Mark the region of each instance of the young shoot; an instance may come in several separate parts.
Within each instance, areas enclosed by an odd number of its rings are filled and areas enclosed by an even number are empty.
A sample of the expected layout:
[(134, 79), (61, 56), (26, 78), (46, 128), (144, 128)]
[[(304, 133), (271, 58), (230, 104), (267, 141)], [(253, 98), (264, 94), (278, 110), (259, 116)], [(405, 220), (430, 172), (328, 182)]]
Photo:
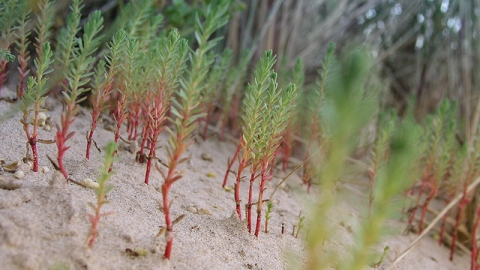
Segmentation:
[(99, 186), (94, 188), (93, 189), (97, 198), (96, 205), (89, 203), (89, 205), (93, 210), (95, 214), (88, 214), (89, 222), (90, 220), (91, 226), (90, 235), (88, 244), (89, 248), (93, 248), (95, 240), (98, 235), (98, 227), (101, 218), (110, 214), (112, 212), (104, 213), (101, 212), (102, 206), (108, 203), (106, 199), (106, 194), (113, 189), (113, 186), (107, 183), (113, 174), (110, 170), (114, 159), (114, 155), (113, 155), (117, 148), (116, 143), (110, 142), (106, 145), (106, 149), (104, 159), (104, 163), (100, 170), (101, 175), (97, 182)]
[[(20, 107), (23, 114), (22, 122), (25, 133), (33, 154), (33, 171), (37, 172), (39, 168), (38, 163), (37, 139), (38, 133), (38, 128), (41, 121), (45, 121), (45, 119), (41, 120), (39, 117), (41, 110), (40, 106), (45, 101), (48, 90), (46, 83), (48, 78), (47, 77), (53, 70), (49, 68), (53, 61), (52, 56), (53, 55), (49, 43), (44, 43), (42, 50), (42, 56), (43, 62), (39, 63), (39, 57), (34, 60), (36, 70), (35, 77), (29, 77), (28, 79), (27, 88), (20, 102)], [(29, 127), (30, 121), (34, 129), (31, 132)], [(33, 112), (33, 118), (30, 119), (31, 112)]]
[(90, 17), (84, 27), (84, 33), (82, 39), (76, 39), (76, 46), (69, 61), (67, 77), (68, 86), (67, 90), (63, 93), (65, 100), (65, 105), (61, 117), (60, 124), (56, 124), (57, 130), (55, 138), (58, 151), (57, 157), (58, 165), (65, 179), (69, 178), (63, 161), (66, 151), (70, 148), (65, 144), (69, 139), (73, 137), (74, 133), (69, 131), (70, 125), (74, 122), (76, 114), (79, 110), (78, 103), (84, 100), (87, 97), (79, 98), (81, 94), (89, 90), (88, 88), (83, 88), (90, 80), (91, 73), (90, 70), (95, 59), (92, 56), (99, 44), (101, 37), (97, 35), (103, 27), (103, 19), (100, 11), (95, 11)]

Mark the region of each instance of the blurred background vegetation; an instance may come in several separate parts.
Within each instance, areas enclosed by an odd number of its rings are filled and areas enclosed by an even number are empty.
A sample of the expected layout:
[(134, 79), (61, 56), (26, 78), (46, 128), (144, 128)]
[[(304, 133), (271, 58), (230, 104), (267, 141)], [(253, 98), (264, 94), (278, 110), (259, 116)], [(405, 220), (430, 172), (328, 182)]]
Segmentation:
[[(436, 108), (443, 98), (458, 99), (463, 126), (462, 139), (469, 140), (477, 129), (480, 112), (480, 96), (477, 91), (478, 77), (476, 73), (480, 51), (478, 32), (480, 28), (479, 14), (480, 1), (467, 0), (267, 0), (232, 0), (231, 21), (216, 35), (227, 37), (218, 45), (221, 52), (226, 46), (233, 50), (237, 63), (243, 51), (249, 50), (250, 66), (254, 65), (264, 50), (271, 49), (278, 55), (278, 64), (292, 69), (298, 57), (303, 60), (307, 72), (306, 83), (313, 83), (330, 41), (337, 43), (337, 53), (357, 45), (365, 45), (375, 58), (374, 67), (381, 82), (383, 107), (395, 107), (402, 114), (411, 96), (415, 97), (415, 112), (418, 120)], [(212, 3), (216, 0), (154, 0), (154, 5), (165, 17), (165, 29), (176, 27), (185, 35), (192, 33), (196, 12), (204, 1)], [(117, 20), (123, 9), (128, 8), (128, 4), (136, 5), (142, 1), (108, 0), (84, 0), (84, 23), (89, 13), (97, 9), (101, 10), (106, 21), (106, 29)], [(63, 26), (70, 1), (55, 1), (56, 15), (53, 30), (57, 31)], [(33, 11), (40, 1), (32, 0)]]

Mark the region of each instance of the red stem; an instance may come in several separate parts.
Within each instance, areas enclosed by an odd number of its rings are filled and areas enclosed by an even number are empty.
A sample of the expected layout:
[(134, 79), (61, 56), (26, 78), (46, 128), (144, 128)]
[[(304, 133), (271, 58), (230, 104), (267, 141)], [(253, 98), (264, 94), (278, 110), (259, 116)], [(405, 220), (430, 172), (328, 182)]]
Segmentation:
[(207, 110), (207, 114), (205, 118), (205, 124), (202, 137), (203, 137), (204, 140), (206, 140), (208, 131), (208, 126), (210, 122), (212, 113), (211, 107), (212, 109), (213, 105), (209, 105), (208, 109)]
[[(442, 218), (442, 223), (439, 236), (439, 245), (442, 245), (443, 243), (443, 239), (446, 225), (446, 221), (448, 213), (448, 210)], [(446, 201), (446, 205), (448, 205), (449, 204), (454, 193), (452, 192), (450, 192), (448, 196)]]
[(476, 236), (479, 223), (480, 219), (480, 206), (477, 206), (476, 212), (476, 216), (472, 233), (472, 241), (471, 246), (472, 244), (471, 257), (471, 270), (475, 270), (478, 269), (479, 266), (477, 261), (478, 257), (478, 246)]
[(288, 164), (288, 160), (290, 157), (292, 152), (291, 137), (292, 133), (290, 129), (287, 129), (282, 138), (283, 142), (282, 143), (282, 153), (283, 151), (282, 158), (282, 170), (285, 172), (287, 168)]
[(26, 55), (22, 54), (18, 56), (20, 65), (18, 68), (19, 74), (19, 86), (17, 94), (18, 99), (20, 99), (23, 97), (23, 93), (25, 85), (25, 78), (29, 71), (26, 70), (28, 64), (26, 60), (25, 62), (25, 56)]
[(438, 189), (435, 183), (431, 183), (432, 185), (431, 189), (430, 194), (425, 201), (422, 210), (422, 212), (419, 224), (419, 234), (421, 234), (423, 230), (423, 226), (424, 220), (427, 210), (428, 206), (431, 201), (436, 195), (438, 193)]
[[(163, 208), (165, 218), (166, 228), (167, 228), (166, 235), (166, 246), (164, 256), (166, 259), (170, 259), (172, 249), (173, 241), (173, 227), (172, 222), (170, 216), (168, 195), (171, 185), (172, 184), (166, 181), (165, 182), (162, 186)], [(169, 171), (169, 178), (170, 176), (170, 172), (174, 173), (172, 172), (174, 171)]]
[(247, 224), (248, 232), (251, 233), (252, 224), (251, 221), (251, 212), (252, 204), (253, 186), (256, 177), (255, 174), (255, 170), (252, 169), (252, 172), (250, 180), (249, 191), (247, 207)]
[(425, 181), (422, 181), (419, 191), (417, 199), (416, 204), (412, 210), (412, 212), (409, 218), (409, 222), (408, 223), (409, 225), (413, 224), (414, 219), (416, 214), (417, 208), (419, 207), (420, 203), (420, 199), (423, 193), (425, 186)]
[(231, 171), (233, 164), (237, 158), (238, 155), (241, 149), (242, 143), (242, 138), (238, 145), (235, 153), (233, 157), (230, 161), (228, 165), (228, 167), (224, 177), (224, 182), (223, 180), (222, 188), (225, 188), (226, 184), (227, 184), (229, 172)]
[(4, 81), (6, 78), (7, 72), (6, 70), (7, 62), (6, 60), (2, 60), (0, 63), (0, 93), (3, 86)]
[(243, 157), (238, 167), (237, 176), (235, 184), (235, 199), (236, 209), (238, 216), (241, 221), (242, 217), (241, 212), (241, 207), (240, 190), (241, 176), (243, 171), (246, 166), (246, 152), (244, 152), (244, 159)]
[(265, 191), (264, 185), (267, 180), (271, 179), (272, 175), (267, 175), (268, 169), (268, 162), (264, 162), (263, 166), (262, 167), (261, 178), (260, 187), (257, 205), (257, 220), (256, 225), (255, 236), (258, 237), (260, 231), (261, 223), (262, 209), (263, 199), (263, 195), (264, 189)]
[(468, 203), (466, 189), (464, 189), (463, 196), (459, 205), (459, 210), (458, 212), (456, 221), (453, 234), (453, 237), (450, 249), (450, 261), (454, 260), (453, 259), (454, 253), (456, 247), (455, 245), (458, 235), (458, 228), (460, 225), (460, 224), (464, 209)]

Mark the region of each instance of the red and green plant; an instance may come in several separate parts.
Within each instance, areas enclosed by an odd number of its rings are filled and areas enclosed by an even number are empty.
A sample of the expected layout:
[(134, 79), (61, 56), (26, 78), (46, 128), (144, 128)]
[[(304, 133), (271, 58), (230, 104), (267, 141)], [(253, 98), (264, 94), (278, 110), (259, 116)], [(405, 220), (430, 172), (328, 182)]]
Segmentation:
[(227, 87), (226, 80), (229, 73), (233, 55), (233, 50), (226, 48), (221, 56), (217, 57), (215, 63), (211, 69), (207, 82), (207, 86), (202, 93), (202, 104), (204, 112), (206, 115), (204, 119), (205, 124), (203, 130), (203, 135), (202, 133), (203, 140), (207, 138), (208, 127), (211, 121), (212, 115), (214, 111), (216, 103), (217, 103), (222, 89)]
[(171, 113), (173, 117), (169, 119), (173, 126), (173, 130), (168, 127), (166, 129), (170, 135), (167, 148), (168, 164), (168, 172), (164, 175), (164, 183), (162, 184), (163, 210), (165, 218), (166, 228), (166, 245), (164, 254), (165, 258), (170, 259), (172, 250), (173, 240), (173, 224), (170, 213), (170, 202), (168, 198), (169, 191), (174, 183), (182, 178), (182, 173), (177, 172), (178, 165), (183, 163), (190, 158), (181, 156), (192, 142), (191, 137), (197, 125), (197, 120), (204, 116), (201, 112), (200, 101), (200, 94), (205, 86), (205, 77), (214, 59), (208, 57), (208, 51), (214, 48), (219, 39), (218, 38), (209, 40), (210, 36), (220, 27), (226, 24), (228, 19), (227, 13), (229, 4), (229, 1), (220, 1), (213, 5), (206, 5), (204, 9), (205, 20), (203, 25), (198, 17), (195, 29), (195, 36), (198, 44), (198, 48), (190, 54), (190, 69), (187, 73), (186, 78), (182, 79), (180, 83), (181, 87), (177, 93), (176, 97), (172, 99)]
[[(323, 105), (325, 97), (326, 82), (330, 73), (335, 60), (335, 44), (331, 43), (326, 54), (319, 72), (320, 76), (316, 83), (315, 87), (309, 91), (305, 93), (307, 96), (307, 112), (306, 116), (307, 122), (303, 131), (305, 138), (307, 142), (305, 152), (306, 150), (306, 155), (305, 159), (309, 159), (310, 155), (310, 149), (316, 149), (317, 145), (321, 145), (321, 141), (324, 136), (322, 128), (322, 120), (320, 115), (320, 111)], [(309, 162), (304, 165), (302, 177), (303, 182), (307, 187), (307, 192), (310, 191), (315, 173), (315, 165)]]
[(75, 41), (75, 46), (69, 59), (69, 67), (67, 75), (66, 73), (67, 88), (63, 93), (65, 100), (65, 104), (64, 109), (61, 115), (60, 124), (56, 124), (57, 130), (55, 138), (58, 151), (57, 157), (58, 165), (65, 179), (69, 178), (63, 161), (66, 151), (70, 148), (65, 144), (69, 139), (73, 137), (74, 133), (69, 131), (70, 126), (74, 121), (79, 108), (77, 104), (87, 97), (79, 98), (79, 96), (90, 89), (82, 87), (90, 81), (91, 74), (90, 70), (95, 59), (92, 55), (96, 50), (99, 44), (101, 37), (97, 36), (103, 26), (103, 19), (100, 11), (95, 11), (90, 17), (84, 27), (84, 33), (82, 38)]
[(89, 205), (93, 210), (95, 214), (88, 214), (88, 218), (91, 224), (90, 235), (88, 243), (89, 248), (93, 248), (94, 243), (98, 235), (98, 228), (101, 218), (111, 214), (113, 212), (101, 213), (102, 206), (108, 203), (106, 199), (106, 195), (113, 189), (113, 185), (107, 184), (108, 180), (110, 179), (113, 174), (110, 170), (114, 159), (114, 153), (117, 147), (117, 146), (114, 142), (110, 142), (106, 144), (106, 148), (103, 167), (101, 167), (100, 172), (101, 174), (97, 181), (98, 187), (92, 188), (97, 198), (96, 205), (89, 203)]
[(105, 61), (100, 61), (95, 72), (94, 88), (92, 90), (92, 101), (91, 124), (90, 130), (87, 134), (86, 159), (90, 159), (90, 150), (93, 139), (94, 132), (98, 124), (98, 120), (102, 111), (108, 107), (107, 101), (114, 90), (114, 81), (121, 68), (122, 52), (126, 37), (126, 33), (120, 29), (114, 36), (109, 46), (110, 53), (105, 56), (105, 58), (108, 68), (108, 73), (105, 69)]
[[(37, 145), (38, 141), (38, 129), (40, 120), (38, 115), (41, 111), (40, 105), (47, 99), (46, 95), (48, 92), (48, 88), (46, 84), (48, 78), (47, 77), (53, 70), (49, 68), (53, 62), (52, 55), (53, 55), (49, 43), (44, 43), (42, 50), (42, 56), (43, 62), (39, 62), (40, 57), (35, 59), (35, 67), (36, 69), (35, 78), (29, 77), (26, 90), (20, 102), (20, 108), (23, 113), (23, 117), (21, 121), (23, 125), (23, 128), (32, 151), (33, 157), (33, 171), (37, 172), (39, 168)], [(29, 123), (31, 123), (34, 129), (30, 132)], [(30, 115), (33, 111), (33, 118), (30, 120)]]
[(149, 141), (149, 152), (147, 160), (145, 179), (145, 184), (149, 184), (149, 178), (152, 162), (156, 156), (155, 152), (159, 137), (165, 128), (166, 112), (170, 104), (170, 99), (175, 90), (177, 89), (179, 78), (183, 71), (184, 62), (188, 47), (187, 40), (182, 38), (177, 30), (173, 29), (166, 38), (159, 43), (159, 50), (155, 51), (156, 57), (151, 57), (159, 65), (154, 68), (156, 78), (152, 91), (150, 91), (149, 99), (146, 106), (147, 117), (144, 122), (144, 129), (142, 141), (143, 146), (145, 141)]
[(29, 38), (30, 34), (30, 30), (28, 27), (30, 20), (30, 14), (31, 10), (27, 7), (23, 7), (19, 20), (19, 25), (16, 32), (16, 40), (18, 60), (19, 64), (18, 68), (19, 78), (19, 82), (17, 90), (17, 98), (21, 99), (23, 95), (26, 81), (28, 75), (30, 71), (28, 68), (28, 63), (30, 59), (30, 54), (28, 48), (30, 43)]

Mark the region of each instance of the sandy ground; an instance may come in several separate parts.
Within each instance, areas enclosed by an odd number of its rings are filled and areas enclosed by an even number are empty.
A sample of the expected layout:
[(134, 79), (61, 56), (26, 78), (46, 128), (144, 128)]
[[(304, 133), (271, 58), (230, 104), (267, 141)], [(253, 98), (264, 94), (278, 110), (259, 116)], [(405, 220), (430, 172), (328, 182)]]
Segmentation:
[[(62, 176), (55, 172), (46, 155), (56, 159), (56, 145), (39, 144), (40, 165), (48, 168), (49, 172), (38, 172), (26, 171), (21, 188), (13, 190), (0, 189), (0, 269), (11, 269), (298, 269), (306, 256), (303, 240), (292, 236), (292, 228), (297, 223), (300, 212), (304, 210), (305, 189), (297, 176), (293, 176), (275, 196), (276, 203), (269, 226), (269, 233), (262, 233), (258, 238), (248, 233), (244, 221), (240, 221), (234, 213), (233, 193), (223, 190), (221, 185), (228, 158), (235, 152), (235, 144), (220, 142), (214, 137), (204, 141), (198, 141), (189, 148), (187, 154), (192, 159), (179, 168), (185, 171), (184, 178), (174, 184), (170, 196), (173, 200), (171, 211), (174, 218), (185, 214), (184, 219), (175, 225), (175, 237), (171, 261), (163, 260), (164, 236), (157, 236), (165, 218), (160, 208), (162, 198), (159, 189), (163, 180), (160, 174), (153, 169), (149, 185), (144, 184), (145, 165), (134, 162), (134, 154), (124, 150), (119, 150), (119, 159), (114, 166), (115, 174), (109, 182), (115, 186), (108, 196), (109, 203), (103, 208), (103, 212), (114, 212), (101, 220), (98, 237), (93, 249), (86, 248), (90, 224), (86, 215), (93, 212), (87, 204), (96, 202), (94, 191), (71, 183), (67, 184)], [(65, 157), (65, 165), (70, 177), (77, 181), (87, 178), (97, 179), (101, 156), (93, 147), (91, 160), (84, 159), (86, 143), (85, 135), (90, 123), (88, 109), (83, 109), (71, 128), (77, 134), (66, 144), (71, 146)], [(448, 259), (448, 250), (440, 246), (431, 238), (426, 238), (393, 269), (469, 269), (468, 257), (459, 253), (452, 264)], [(26, 155), (25, 136), (20, 122), (21, 114), (17, 112), (0, 124), (0, 157), (8, 163), (20, 160)], [(346, 228), (333, 244), (346, 259), (348, 247), (354, 244), (353, 230), (347, 224), (358, 224), (358, 215), (346, 201), (340, 208), (349, 219), (339, 225)], [(385, 261), (379, 268), (384, 269), (409, 245), (416, 235), (390, 237), (378, 247), (380, 252), (386, 244), (390, 246)], [(113, 138), (113, 134), (101, 125), (97, 128), (94, 138), (100, 148)], [(51, 100), (52, 110), (47, 112), (54, 122), (59, 120), (61, 107)], [(48, 131), (41, 128), (38, 138), (49, 140), (54, 139), (55, 127)], [(0, 101), (0, 115), (4, 115), (13, 107), (9, 103)], [(266, 198), (270, 195), (280, 178), (275, 178), (267, 185)], [(248, 185), (245, 181), (242, 186), (242, 200), (246, 201)], [(165, 150), (157, 149), (157, 155), (161, 161), (166, 161)], [(141, 256), (134, 256), (128, 249), (146, 252)], [(11, 91), (3, 88), (2, 96), (13, 95)], [(4, 172), (0, 177), (10, 179), (14, 175)], [(202, 153), (210, 156), (211, 160), (202, 158)], [(285, 226), (285, 233), (281, 234), (282, 222)], [(228, 185), (233, 186), (233, 176)]]

